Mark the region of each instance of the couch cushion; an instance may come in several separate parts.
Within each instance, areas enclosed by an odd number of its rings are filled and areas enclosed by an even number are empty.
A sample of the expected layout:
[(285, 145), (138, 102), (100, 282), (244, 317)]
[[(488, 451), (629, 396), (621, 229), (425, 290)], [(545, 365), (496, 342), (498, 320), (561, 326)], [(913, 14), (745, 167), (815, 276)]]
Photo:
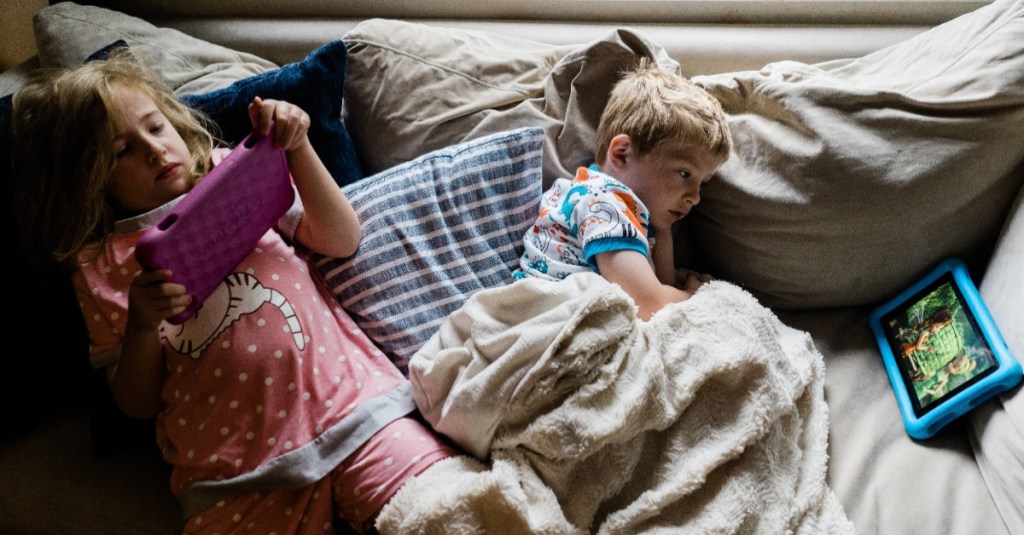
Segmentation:
[(357, 253), (347, 260), (319, 257), (314, 263), (342, 304), (366, 334), (407, 374), (408, 359), (434, 332), (448, 314), (458, 309), (470, 295), (484, 288), (508, 284), (522, 251), (522, 236), (536, 218), (541, 194), (541, 150), (544, 132), (540, 129), (523, 129), (494, 134), (438, 150), (343, 188), (362, 222), (362, 240)]
[(876, 302), (897, 293), (945, 256), (961, 256), (976, 268), (985, 260), (1024, 176), (1019, 170), (1024, 157), (1020, 128), (1024, 121), (1024, 7), (1001, 0), (910, 39), (862, 58), (813, 65), (785, 62), (768, 65), (761, 70), (693, 78), (721, 100), (729, 117), (736, 148), (733, 157), (705, 189), (702, 202), (689, 219), (689, 236), (705, 271), (742, 283), (770, 305), (788, 308), (836, 307)]
[[(1011, 533), (1024, 533), (1024, 511), (1021, 507), (1021, 498), (1024, 494), (1024, 458), (1020, 457), (1024, 449), (1024, 388), (1019, 387), (983, 404), (968, 415), (968, 429), (974, 454), (991, 496), (998, 507), (1003, 520)], [(1024, 278), (1021, 271), (1024, 266), (1024, 189), (1022, 187), (980, 286), (980, 292), (1010, 351), (1019, 360), (1024, 360), (1024, 296)]]
[(555, 46), (478, 31), (436, 27), (400, 21), (376, 19), (364, 22), (343, 37), (349, 46), (349, 68), (346, 80), (347, 122), (366, 173), (374, 173), (409, 160), (423, 153), (479, 136), (521, 127), (544, 127), (546, 134), (544, 149), (544, 176), (546, 184), (558, 177), (572, 177), (577, 166), (593, 162), (595, 130), (608, 94), (622, 71), (635, 65), (641, 57), (650, 57), (676, 71), (679, 67), (660, 47), (632, 31), (621, 29), (587, 44), (575, 46)]

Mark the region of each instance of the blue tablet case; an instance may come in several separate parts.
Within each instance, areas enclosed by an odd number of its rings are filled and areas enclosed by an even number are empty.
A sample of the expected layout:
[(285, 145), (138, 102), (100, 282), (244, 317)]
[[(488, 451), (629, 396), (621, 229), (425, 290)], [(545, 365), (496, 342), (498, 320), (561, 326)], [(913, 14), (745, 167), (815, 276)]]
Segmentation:
[(987, 399), (1020, 383), (1022, 379), (1022, 367), (1013, 357), (986, 307), (963, 262), (957, 259), (947, 259), (916, 283), (870, 314), (869, 322), (876, 339), (908, 433), (914, 439), (928, 439), (946, 425)]

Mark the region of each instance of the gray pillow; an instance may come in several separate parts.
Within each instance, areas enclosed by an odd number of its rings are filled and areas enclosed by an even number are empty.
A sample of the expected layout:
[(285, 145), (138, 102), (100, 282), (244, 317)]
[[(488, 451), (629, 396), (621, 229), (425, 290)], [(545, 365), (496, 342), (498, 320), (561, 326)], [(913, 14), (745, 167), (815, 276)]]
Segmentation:
[(357, 253), (347, 260), (316, 256), (315, 265), (341, 303), (364, 331), (405, 374), (409, 358), (436, 330), (443, 319), (481, 289), (508, 284), (522, 252), (522, 237), (537, 216), (541, 192), (541, 159), (544, 131), (534, 128), (494, 134), (439, 150), (342, 188), (362, 222), (362, 240)]
[(574, 177), (576, 167), (593, 162), (595, 131), (608, 94), (623, 70), (632, 67), (644, 56), (678, 72), (678, 64), (659, 46), (630, 30), (621, 29), (582, 45), (555, 46), (480, 31), (453, 29), (393, 20), (376, 19), (364, 22), (342, 37), (350, 47), (345, 89), (348, 126), (366, 174), (375, 173), (430, 151), (479, 136), (521, 127), (545, 128), (544, 177), (546, 185), (559, 177)]
[(127, 42), (133, 53), (154, 69), (177, 94), (204, 93), (225, 87), (235, 81), (277, 67), (273, 63), (253, 55), (233, 50), (195, 38), (173, 29), (157, 27), (141, 19), (108, 9), (69, 2), (60, 2), (42, 9), (34, 17), (34, 28), (40, 64), (44, 68), (77, 66), (94, 52), (120, 39)]
[(861, 58), (810, 65), (788, 62), (771, 64), (759, 71), (697, 77), (693, 80), (721, 100), (729, 117), (736, 153), (704, 190), (702, 202), (686, 221), (691, 246), (704, 271), (744, 284), (770, 306), (800, 309), (868, 304), (892, 296), (946, 256), (960, 256), (976, 269), (985, 260), (1023, 178), (1024, 147), (1020, 125), (1024, 123), (1024, 31), (1019, 8), (1001, 0), (910, 39)]

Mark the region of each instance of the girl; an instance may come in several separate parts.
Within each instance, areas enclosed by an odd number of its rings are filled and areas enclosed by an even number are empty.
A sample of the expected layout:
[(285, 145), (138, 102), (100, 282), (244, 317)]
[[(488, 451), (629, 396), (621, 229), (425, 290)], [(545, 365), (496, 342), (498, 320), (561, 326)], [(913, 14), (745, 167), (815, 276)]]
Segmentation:
[(15, 170), (23, 183), (19, 219), (36, 256), (69, 269), (90, 334), (90, 358), (94, 366), (105, 369), (115, 401), (126, 414), (142, 418), (156, 416), (157, 438), (164, 457), (173, 467), (171, 486), (186, 513), (185, 533), (226, 533), (248, 528), (266, 533), (331, 532), (335, 515), (364, 530), (399, 487), (437, 461), (455, 454), (429, 430), (408, 415), (414, 408), (407, 382), (352, 322), (309, 269), (301, 253), (306, 249), (341, 258), (355, 253), (360, 237), (359, 220), (308, 142), (308, 114), (287, 102), (256, 98), (248, 108), (254, 130), (273, 137), (275, 147), (284, 150), (298, 195), (293, 207), (186, 323), (175, 327), (163, 321), (189, 304), (185, 287), (169, 282), (171, 272), (142, 270), (132, 254), (137, 240), (228, 151), (213, 148), (213, 139), (196, 113), (181, 105), (163, 83), (124, 53), (68, 71), (45, 73), (14, 96)]

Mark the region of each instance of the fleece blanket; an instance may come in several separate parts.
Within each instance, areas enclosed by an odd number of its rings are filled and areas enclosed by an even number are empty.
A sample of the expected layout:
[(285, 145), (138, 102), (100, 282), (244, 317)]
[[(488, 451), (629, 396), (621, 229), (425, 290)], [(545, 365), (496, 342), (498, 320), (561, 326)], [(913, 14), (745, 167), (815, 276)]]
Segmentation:
[(704, 285), (690, 300), (665, 307), (646, 322), (636, 319), (634, 302), (617, 286), (596, 275), (584, 274), (559, 282), (528, 280), (475, 294), (410, 361), (410, 375), (417, 404), (429, 423), (479, 460), (461, 457), (440, 462), (406, 484), (383, 510), (377, 523), (381, 532), (552, 533), (849, 533), (853, 528), (826, 482), (828, 418), (823, 392), (823, 361), (806, 333), (787, 327), (743, 289), (719, 280)]

